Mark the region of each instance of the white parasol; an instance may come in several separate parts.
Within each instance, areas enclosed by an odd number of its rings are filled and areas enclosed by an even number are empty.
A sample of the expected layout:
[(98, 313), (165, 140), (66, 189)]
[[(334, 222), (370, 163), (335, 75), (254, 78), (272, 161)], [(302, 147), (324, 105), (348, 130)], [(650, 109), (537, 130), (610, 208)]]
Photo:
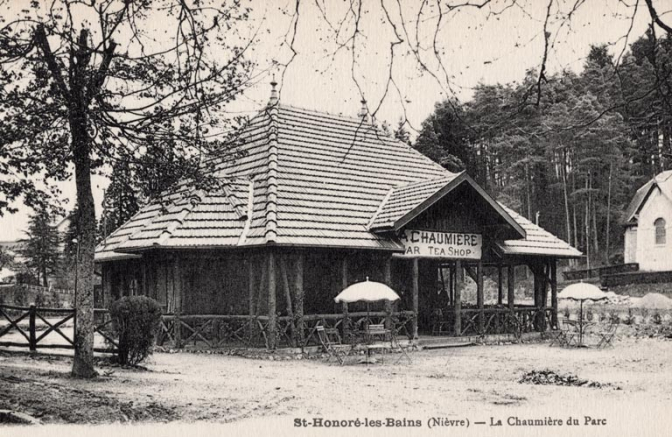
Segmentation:
[(382, 283), (372, 281), (368, 281), (368, 276), (366, 280), (349, 286), (336, 296), (334, 300), (338, 303), (343, 302), (349, 303), (361, 301), (367, 302), (369, 303), (384, 300), (392, 301), (400, 299), (398, 294), (388, 286)]
[(582, 345), (583, 333), (583, 301), (590, 300), (594, 301), (607, 299), (609, 296), (595, 285), (581, 282), (581, 283), (572, 284), (563, 289), (557, 296), (560, 299), (566, 299), (578, 301), (580, 302), (579, 331), (579, 344)]

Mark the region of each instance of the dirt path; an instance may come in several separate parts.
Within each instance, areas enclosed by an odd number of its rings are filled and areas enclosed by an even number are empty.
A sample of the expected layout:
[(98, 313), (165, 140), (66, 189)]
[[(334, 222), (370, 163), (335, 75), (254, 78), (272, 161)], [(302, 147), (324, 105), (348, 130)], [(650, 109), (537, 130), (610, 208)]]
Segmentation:
[[(336, 419), (365, 417), (427, 420), (433, 416), (487, 420), (491, 417), (530, 416), (604, 415), (612, 424), (624, 418), (620, 413), (655, 406), (669, 410), (672, 404), (672, 342), (657, 340), (624, 340), (609, 350), (551, 348), (545, 344), (468, 347), (412, 353), (413, 365), (393, 364), (397, 356), (383, 364), (338, 366), (319, 360), (257, 360), (231, 356), (182, 353), (174, 354), (156, 353), (147, 364), (148, 371), (100, 367), (101, 376), (93, 381), (74, 380), (67, 376), (70, 358), (39, 355), (37, 360), (26, 354), (0, 352), (0, 408), (16, 409), (40, 418), (43, 423), (95, 423), (193, 421), (244, 423), (272, 417), (282, 421), (289, 430), (294, 418), (330, 417)], [(585, 379), (613, 386), (605, 388), (572, 387), (522, 384), (518, 381), (525, 372), (544, 369), (563, 374), (571, 373)]]

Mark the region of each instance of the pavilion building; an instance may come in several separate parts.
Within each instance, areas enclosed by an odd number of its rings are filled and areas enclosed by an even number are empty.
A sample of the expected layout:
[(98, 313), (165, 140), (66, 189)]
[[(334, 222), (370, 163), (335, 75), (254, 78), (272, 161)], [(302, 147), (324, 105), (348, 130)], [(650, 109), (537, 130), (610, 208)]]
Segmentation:
[[(581, 256), (581, 252), (493, 199), (467, 173), (451, 173), (407, 145), (385, 135), (364, 117), (349, 118), (281, 105), (274, 95), (266, 108), (253, 118), (242, 134), (235, 160), (223, 160), (216, 173), (224, 187), (213, 192), (180, 189), (145, 207), (98, 246), (95, 260), (102, 265), (104, 305), (126, 294), (144, 294), (159, 301), (165, 312), (163, 328), (167, 337), (178, 343), (201, 341), (212, 347), (234, 344), (263, 344), (271, 349), (288, 345), (305, 346), (316, 342), (315, 329), (318, 324), (339, 328), (346, 337), (366, 320), (376, 318), (412, 339), (431, 332), (457, 336), (544, 330), (557, 322), (557, 260)], [(367, 279), (388, 283), (402, 298), (394, 304), (382, 305), (369, 314), (356, 306), (344, 307), (334, 304), (334, 297), (348, 285)], [(534, 305), (516, 304), (514, 266), (527, 265), (534, 275)], [(484, 273), (487, 268), (498, 284), (498, 302), (486, 304), (484, 297)], [(464, 273), (476, 282), (476, 302), (463, 302)]]

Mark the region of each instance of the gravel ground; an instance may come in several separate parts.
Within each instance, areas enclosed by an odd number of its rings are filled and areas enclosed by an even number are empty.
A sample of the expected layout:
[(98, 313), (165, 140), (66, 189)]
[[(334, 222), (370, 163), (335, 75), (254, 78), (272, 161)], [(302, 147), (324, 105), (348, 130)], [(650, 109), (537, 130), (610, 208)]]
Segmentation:
[[(627, 338), (604, 350), (549, 347), (547, 343), (443, 349), (411, 353), (413, 364), (395, 363), (397, 356), (388, 356), (385, 362), (371, 365), (355, 364), (341, 366), (314, 359), (266, 360), (232, 356), (183, 353), (156, 353), (146, 364), (147, 370), (99, 366), (101, 376), (91, 382), (69, 378), (70, 359), (66, 356), (0, 352), (0, 408), (28, 413), (46, 424), (79, 424), (169, 423), (165, 431), (185, 426), (197, 427), (214, 423), (233, 429), (258, 428), (280, 436), (301, 431), (306, 435), (314, 435), (315, 429), (294, 428), (294, 418), (357, 419), (397, 419), (420, 420), (424, 431), (429, 432), (427, 421), (432, 417), (486, 421), (510, 418), (578, 418), (582, 424), (567, 435), (629, 435), (623, 427), (636, 426), (637, 433), (649, 428), (651, 436), (672, 423), (669, 413), (672, 404), (672, 340)], [(521, 383), (522, 376), (534, 371), (573, 375), (595, 383), (583, 386)], [(521, 435), (540, 433), (541, 427), (505, 427), (501, 430)], [(585, 416), (607, 420), (607, 425), (584, 425)], [(543, 436), (570, 429), (543, 427)], [(4, 428), (27, 433), (26, 428)], [(346, 431), (330, 429), (331, 436)], [(470, 435), (484, 435), (471, 428)], [(40, 430), (62, 429), (47, 426)]]

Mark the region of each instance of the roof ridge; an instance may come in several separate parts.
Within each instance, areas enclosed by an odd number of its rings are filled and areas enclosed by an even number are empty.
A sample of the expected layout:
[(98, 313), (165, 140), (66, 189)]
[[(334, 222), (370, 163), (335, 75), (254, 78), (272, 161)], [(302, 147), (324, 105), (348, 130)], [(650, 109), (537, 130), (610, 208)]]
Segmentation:
[(265, 217), (266, 221), (264, 235), (267, 243), (274, 243), (277, 238), (277, 196), (278, 186), (277, 182), (278, 162), (278, 104), (267, 107), (266, 110), (270, 118), (268, 131), (267, 168), (267, 183), (265, 213)]
[(367, 124), (373, 127), (378, 127), (370, 122), (366, 122), (362, 123), (362, 118), (355, 116), (350, 116), (342, 114), (335, 114), (331, 112), (327, 111), (318, 111), (316, 110), (298, 106), (280, 103), (276, 106), (281, 109), (285, 109), (305, 112), (306, 113), (318, 115), (323, 116), (327, 116), (345, 121), (357, 123)]
[(370, 231), (372, 226), (375, 222), (376, 219), (393, 193), (397, 187), (393, 186), (388, 190), (388, 191), (386, 195), (380, 203), (376, 211), (371, 218), (368, 223), (366, 227), (366, 229)]
[(243, 245), (247, 237), (251, 224), (253, 216), (254, 194), (254, 188), (255, 180), (249, 180), (248, 185), (247, 213), (246, 221), (240, 236), (237, 243), (237, 247)]

